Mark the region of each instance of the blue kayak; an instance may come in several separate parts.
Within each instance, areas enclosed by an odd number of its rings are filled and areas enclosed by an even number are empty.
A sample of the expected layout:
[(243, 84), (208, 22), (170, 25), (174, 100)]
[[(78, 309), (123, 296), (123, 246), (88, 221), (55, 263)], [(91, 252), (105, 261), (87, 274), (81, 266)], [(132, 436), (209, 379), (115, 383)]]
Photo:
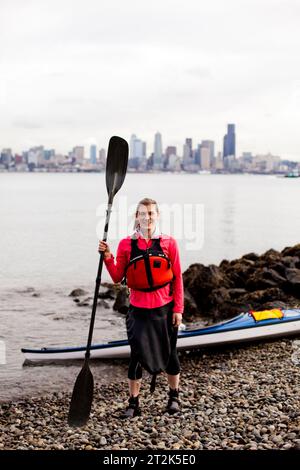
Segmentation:
[[(277, 309), (273, 309), (265, 312), (256, 312), (242, 313), (232, 319), (210, 326), (194, 329), (181, 330), (178, 334), (177, 346), (178, 350), (188, 350), (218, 345), (262, 340), (264, 339), (295, 335), (300, 334), (300, 309), (295, 309), (281, 310), (279, 314)], [(83, 346), (79, 347), (65, 347), (33, 349), (22, 348), (21, 350), (25, 357), (29, 361), (49, 361), (83, 359), (86, 347)], [(130, 347), (127, 340), (118, 340), (100, 344), (95, 344), (91, 346), (91, 358), (101, 358), (105, 359), (124, 358), (129, 357), (130, 353)]]

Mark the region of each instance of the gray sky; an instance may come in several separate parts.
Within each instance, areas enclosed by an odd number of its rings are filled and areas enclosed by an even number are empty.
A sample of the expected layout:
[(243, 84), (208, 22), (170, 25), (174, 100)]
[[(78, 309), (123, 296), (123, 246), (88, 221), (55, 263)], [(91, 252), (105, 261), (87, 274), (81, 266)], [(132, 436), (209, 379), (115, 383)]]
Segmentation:
[(163, 146), (177, 145), (180, 155), (185, 137), (192, 137), (194, 145), (204, 139), (213, 139), (220, 151), (227, 123), (236, 123), (238, 152), (249, 151), (256, 153), (271, 152), (285, 158), (300, 159), (300, 65), (299, 0), (187, 0), (183, 1), (171, 0), (57, 0), (0, 0), (0, 147), (12, 147), (16, 152), (38, 143), (65, 153), (75, 145), (88, 145), (92, 143), (106, 147), (110, 136), (116, 134), (128, 139), (133, 132), (146, 141), (148, 154), (153, 148), (154, 133), (158, 130), (162, 133)]

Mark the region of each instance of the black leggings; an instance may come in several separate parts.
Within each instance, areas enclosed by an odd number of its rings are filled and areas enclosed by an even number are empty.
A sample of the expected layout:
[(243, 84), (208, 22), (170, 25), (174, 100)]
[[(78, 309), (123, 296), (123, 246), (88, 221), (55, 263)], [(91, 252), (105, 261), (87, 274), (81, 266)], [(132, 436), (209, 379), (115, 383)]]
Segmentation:
[[(177, 333), (176, 335), (172, 335), (171, 340), (171, 351), (169, 361), (167, 366), (165, 372), (170, 375), (178, 375), (180, 372), (180, 364), (178, 356), (176, 347), (177, 341)], [(129, 366), (128, 371), (128, 378), (132, 380), (137, 380), (142, 378), (142, 367), (139, 361), (138, 357), (133, 354), (131, 354)]]
[[(134, 356), (131, 356), (128, 371), (128, 378), (132, 380), (137, 380), (142, 378), (142, 367), (139, 362), (138, 358)], [(171, 353), (168, 365), (165, 371), (167, 374), (172, 375), (178, 375), (180, 372), (180, 365), (176, 349), (176, 347)]]

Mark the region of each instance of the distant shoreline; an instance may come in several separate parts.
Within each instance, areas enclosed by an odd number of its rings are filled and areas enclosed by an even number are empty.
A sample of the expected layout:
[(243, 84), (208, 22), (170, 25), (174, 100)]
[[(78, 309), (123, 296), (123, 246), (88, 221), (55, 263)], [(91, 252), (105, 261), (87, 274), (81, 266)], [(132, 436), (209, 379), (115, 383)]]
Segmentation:
[[(154, 170), (148, 171), (132, 171), (128, 170), (127, 173), (130, 174), (147, 174), (151, 175), (153, 174), (157, 175), (159, 174), (166, 175), (164, 174), (173, 175), (197, 175), (201, 176), (226, 175), (231, 175), (238, 176), (242, 175), (261, 176), (269, 176), (286, 177), (291, 179), (300, 177), (300, 176), (289, 176), (284, 172), (227, 172), (196, 171), (169, 171), (171, 170), (161, 171)], [(105, 171), (93, 170), (83, 170), (85, 169), (78, 170), (74, 169), (66, 170), (57, 170), (53, 169), (51, 170), (35, 169), (34, 171), (24, 170), (21, 171), (17, 170), (8, 170), (0, 169), (0, 174), (56, 174), (79, 174), (77, 173), (86, 174), (105, 174)]]

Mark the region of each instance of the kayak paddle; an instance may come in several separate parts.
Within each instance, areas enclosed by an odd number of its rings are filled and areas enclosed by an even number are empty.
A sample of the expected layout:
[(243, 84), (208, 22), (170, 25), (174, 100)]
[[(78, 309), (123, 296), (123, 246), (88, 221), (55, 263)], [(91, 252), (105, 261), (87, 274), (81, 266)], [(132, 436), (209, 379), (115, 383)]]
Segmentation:
[[(84, 364), (75, 382), (69, 410), (68, 421), (69, 426), (83, 426), (88, 420), (91, 408), (93, 397), (93, 392), (94, 386), (92, 373), (89, 367), (90, 352), (99, 291), (104, 257), (104, 252), (101, 252), (99, 262), (95, 288), (93, 304)], [(103, 240), (106, 241), (110, 216), (114, 197), (123, 184), (126, 175), (128, 160), (128, 143), (120, 137), (112, 136), (109, 142), (108, 152), (106, 166), (106, 184), (108, 196), (108, 204), (107, 208)]]

